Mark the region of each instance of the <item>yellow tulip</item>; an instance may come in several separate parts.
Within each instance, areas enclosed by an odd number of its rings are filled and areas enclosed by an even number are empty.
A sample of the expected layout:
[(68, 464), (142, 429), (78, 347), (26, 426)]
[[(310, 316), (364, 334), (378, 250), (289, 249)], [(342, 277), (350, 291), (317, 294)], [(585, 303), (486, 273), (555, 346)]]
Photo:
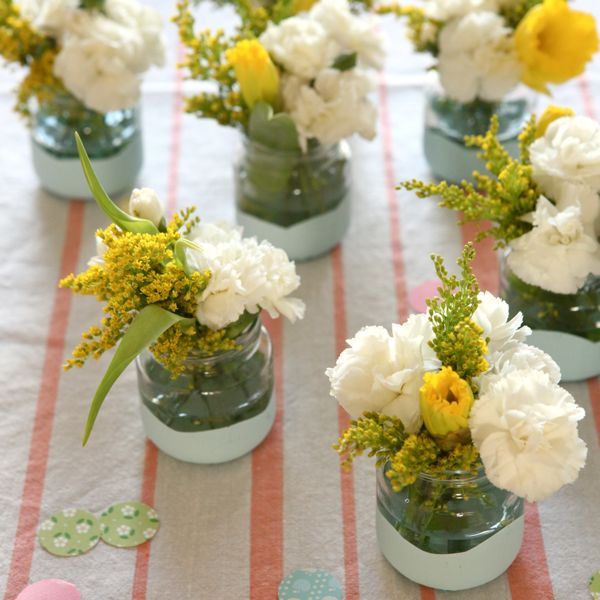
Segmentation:
[(275, 108), (278, 102), (279, 94), (279, 74), (266, 49), (256, 40), (242, 40), (226, 52), (226, 58), (234, 69), (236, 78), (239, 84), (242, 96), (247, 106), (251, 109), (258, 101), (265, 101)]
[(542, 137), (545, 133), (549, 125), (556, 120), (562, 117), (569, 116), (574, 116), (575, 112), (569, 108), (551, 105), (547, 107), (542, 115), (539, 119), (536, 125), (536, 138)]
[(430, 434), (437, 438), (443, 437), (468, 427), (468, 418), (474, 399), (473, 393), (469, 384), (464, 380), (450, 367), (444, 367), (438, 372), (425, 373), (423, 379), (424, 383), (420, 389), (420, 404), (421, 414), (426, 427)]
[(598, 38), (595, 21), (593, 16), (583, 12), (572, 10), (565, 0), (544, 0), (544, 2), (533, 7), (520, 22), (515, 31), (515, 42), (519, 60), (523, 66), (522, 81), (531, 88), (549, 94), (547, 83), (557, 84), (562, 83), (582, 73), (586, 64), (598, 49)]

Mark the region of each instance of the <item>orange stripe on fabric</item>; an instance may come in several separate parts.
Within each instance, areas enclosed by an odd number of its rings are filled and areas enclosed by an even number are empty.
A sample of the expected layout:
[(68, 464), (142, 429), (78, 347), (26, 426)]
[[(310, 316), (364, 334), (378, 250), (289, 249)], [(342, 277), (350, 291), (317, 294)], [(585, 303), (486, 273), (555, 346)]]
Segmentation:
[[(481, 291), (489, 290), (492, 294), (497, 295), (499, 291), (499, 263), (492, 238), (486, 238), (485, 240), (475, 243), (476, 255), (473, 265), (474, 272), (478, 279)], [(461, 226), (461, 231), (463, 244), (474, 240), (481, 229), (481, 226), (487, 227), (487, 222), (480, 225), (473, 223), (466, 223)]]
[[(154, 503), (157, 476), (158, 458), (158, 448), (151, 442), (146, 439), (143, 477), (141, 493), (141, 501), (152, 507)], [(147, 588), (151, 543), (145, 543), (137, 547), (136, 561), (132, 591), (132, 600), (145, 600), (147, 592)]]
[(431, 588), (423, 586), (421, 586), (421, 600), (435, 600), (435, 590)]
[(406, 286), (400, 228), (400, 217), (399, 213), (396, 186), (397, 182), (394, 171), (393, 148), (389, 103), (386, 85), (385, 76), (382, 72), (379, 81), (379, 107), (384, 159), (384, 170), (389, 219), (392, 261), (398, 320), (401, 324), (408, 316), (408, 296)]
[(537, 505), (526, 503), (525, 512), (525, 526), (524, 541), (518, 556), (507, 572), (511, 596), (511, 600), (553, 600), (554, 597), (545, 551), (540, 519)]
[[(359, 576), (357, 542), (356, 513), (356, 504), (354, 492), (354, 479), (353, 472), (343, 469), (340, 462), (340, 484), (342, 513), (345, 586), (345, 600), (359, 600)], [(341, 245), (337, 246), (331, 254), (333, 277), (334, 325), (336, 355), (338, 355), (344, 350), (347, 332), (345, 285)], [(349, 425), (350, 419), (348, 414), (338, 405), (338, 428), (339, 436)]]
[[(179, 164), (181, 141), (181, 130), (183, 103), (183, 73), (177, 68), (175, 78), (174, 95), (171, 126), (168, 175), (168, 193), (166, 207), (166, 216), (172, 215), (177, 209)], [(155, 445), (146, 440), (142, 484), (142, 501), (153, 507), (156, 486), (158, 462), (158, 451)], [(132, 589), (132, 600), (146, 600), (150, 557), (152, 543), (141, 544), (137, 549), (135, 568)], [(183, 58), (183, 46), (178, 43), (177, 58), (178, 64)]]
[(283, 375), (283, 316), (273, 320), (263, 313), (263, 321), (271, 336), (273, 347), (274, 375), (274, 388), (276, 404), (276, 416), (274, 425), (270, 433), (263, 443), (252, 452), (252, 481), (250, 527), (250, 600), (276, 599), (278, 595), (278, 587), (283, 577), (283, 468), (284, 452), (283, 429), (284, 398)]
[(597, 377), (592, 379), (588, 380), (588, 390), (596, 431), (598, 444), (600, 445), (600, 378)]
[[(69, 318), (72, 296), (71, 290), (57, 288), (55, 292), (36, 407), (27, 465), (14, 544), (4, 600), (13, 600), (28, 583), (31, 568), (43, 493), (57, 399), (58, 390), (64, 357), (65, 336)], [(71, 201), (68, 208), (65, 237), (59, 271), (61, 279), (76, 270), (81, 244), (85, 203), (78, 201)]]

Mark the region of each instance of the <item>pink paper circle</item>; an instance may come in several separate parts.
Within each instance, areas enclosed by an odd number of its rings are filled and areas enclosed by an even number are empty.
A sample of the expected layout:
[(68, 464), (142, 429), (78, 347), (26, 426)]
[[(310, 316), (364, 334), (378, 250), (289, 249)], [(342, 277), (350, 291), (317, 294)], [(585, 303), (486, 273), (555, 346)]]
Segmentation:
[(441, 282), (438, 280), (429, 280), (417, 286), (410, 291), (409, 300), (412, 311), (416, 313), (425, 313), (427, 310), (426, 299), (434, 297), (438, 295), (437, 289), (441, 286)]
[(18, 595), (16, 600), (81, 600), (80, 594), (75, 585), (66, 581), (55, 579), (42, 580), (30, 585), (26, 588)]

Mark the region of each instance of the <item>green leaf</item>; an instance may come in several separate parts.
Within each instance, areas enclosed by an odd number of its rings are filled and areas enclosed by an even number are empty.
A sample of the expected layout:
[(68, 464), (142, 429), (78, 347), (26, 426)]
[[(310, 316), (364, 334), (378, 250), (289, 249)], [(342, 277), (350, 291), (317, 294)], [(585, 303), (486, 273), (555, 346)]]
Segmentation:
[(187, 267), (187, 261), (185, 251), (186, 248), (201, 250), (199, 246), (190, 240), (186, 238), (180, 238), (175, 242), (174, 247), (174, 257), (176, 262), (189, 274)]
[(331, 67), (343, 72), (351, 69), (355, 67), (357, 63), (357, 52), (342, 54), (336, 57)]
[(78, 133), (74, 132), (78, 151), (83, 170), (90, 189), (98, 205), (113, 222), (123, 230), (134, 233), (142, 233), (155, 234), (159, 232), (157, 228), (151, 221), (132, 216), (120, 209), (110, 198), (105, 191), (98, 179), (94, 171), (82, 141)]
[(185, 322), (194, 323), (196, 319), (183, 317), (155, 305), (148, 305), (141, 310), (132, 321), (122, 338), (118, 347), (96, 391), (90, 407), (84, 433), (83, 446), (87, 443), (96, 419), (102, 404), (113, 384), (129, 364), (148, 346), (153, 342), (165, 331), (178, 322)]
[(282, 113), (274, 114), (273, 108), (267, 102), (257, 102), (253, 108), (250, 117), (248, 127), (248, 135), (251, 140), (259, 143), (271, 148), (279, 150), (297, 152), (301, 152), (296, 126), (293, 120), (288, 114)]
[(246, 310), (239, 318), (238, 320), (231, 324), (226, 327), (226, 336), (231, 339), (235, 339), (237, 337), (246, 330), (249, 326), (255, 322), (259, 315), (259, 313), (250, 313)]

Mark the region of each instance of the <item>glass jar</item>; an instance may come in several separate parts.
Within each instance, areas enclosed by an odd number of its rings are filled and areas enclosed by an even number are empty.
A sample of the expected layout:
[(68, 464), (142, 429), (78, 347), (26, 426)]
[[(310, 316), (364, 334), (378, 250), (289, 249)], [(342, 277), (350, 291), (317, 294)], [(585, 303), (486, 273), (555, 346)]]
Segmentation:
[(509, 305), (511, 317), (519, 312), (523, 313), (523, 322), (532, 329), (533, 333), (526, 341), (550, 354), (560, 367), (563, 381), (575, 381), (595, 376), (600, 374), (600, 276), (589, 275), (583, 287), (575, 294), (557, 294), (526, 283), (514, 274), (508, 265), (509, 251), (502, 253), (500, 260), (500, 295)]
[(175, 377), (147, 349), (136, 360), (143, 423), (147, 436), (164, 452), (180, 460), (199, 463), (215, 463), (228, 461), (247, 453), (259, 444), (271, 429), (274, 419), (272, 350), (270, 336), (258, 317), (247, 330), (236, 338), (237, 349), (208, 356), (195, 351), (185, 360), (183, 373)]
[(448, 473), (448, 479), (438, 479), (422, 473), (413, 484), (396, 493), (385, 475), (387, 465), (377, 471), (377, 532), (379, 545), (384, 555), (397, 570), (414, 581), (433, 588), (448, 590), (465, 589), (486, 583), (506, 570), (518, 553), (522, 540), (523, 528), (524, 500), (509, 492), (497, 488), (489, 482), (482, 468), (476, 476), (461, 472)]
[(74, 134), (75, 130), (79, 133), (97, 175), (108, 193), (113, 194), (129, 190), (133, 187), (142, 165), (142, 148), (139, 111), (136, 107), (101, 114), (87, 108), (70, 94), (55, 95), (51, 101), (42, 103), (34, 113), (31, 134), (34, 166), (42, 187), (59, 196), (65, 197), (92, 198), (80, 164)]
[(246, 235), (255, 235), (260, 239), (268, 239), (276, 246), (284, 249), (292, 260), (303, 260), (321, 255), (339, 243), (348, 229), (350, 217), (351, 155), (347, 142), (343, 141), (333, 145), (308, 144), (307, 152), (279, 150), (244, 138), (241, 151), (234, 166), (237, 222), (244, 227)]
[(425, 116), (424, 149), (426, 158), (433, 175), (438, 179), (460, 184), (462, 180), (472, 181), (472, 171), (477, 170), (485, 173), (485, 163), (476, 157), (480, 149), (466, 146), (464, 140), (466, 135), (486, 135), (492, 117), (495, 113), (499, 119), (498, 139), (512, 156), (519, 156), (518, 136), (534, 108), (535, 96), (527, 87), (521, 85), (499, 102), (491, 102), (478, 99), (468, 103), (462, 103), (448, 97), (437, 79), (431, 81), (425, 91)]

